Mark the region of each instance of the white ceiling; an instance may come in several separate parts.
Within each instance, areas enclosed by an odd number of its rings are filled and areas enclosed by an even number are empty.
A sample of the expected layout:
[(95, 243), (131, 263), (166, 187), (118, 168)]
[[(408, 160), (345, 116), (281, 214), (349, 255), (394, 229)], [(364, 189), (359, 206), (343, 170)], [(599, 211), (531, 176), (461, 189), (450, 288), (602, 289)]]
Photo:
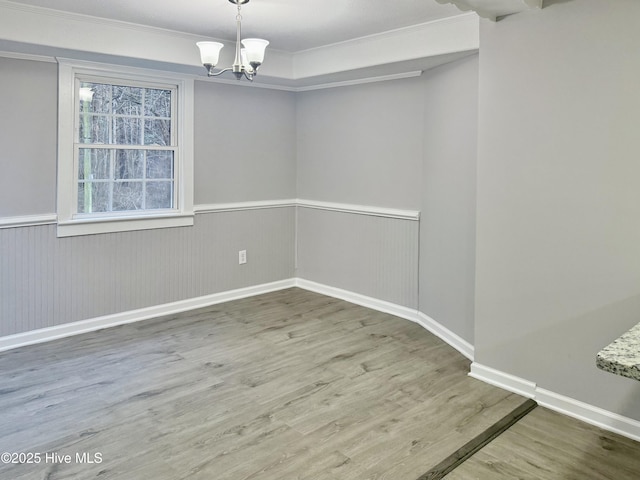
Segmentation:
[[(242, 7), (243, 37), (261, 37), (270, 40), (268, 59), (262, 67), (256, 81), (270, 88), (302, 89), (415, 74), (475, 53), (479, 47), (479, 19), (468, 10), (493, 20), (531, 8), (542, 8), (544, 0), (252, 0)], [(224, 0), (0, 0), (0, 53), (53, 59), (61, 57), (171, 71), (204, 76), (195, 43), (198, 39), (215, 38), (234, 46), (237, 6)], [(219, 67), (232, 65), (234, 51), (232, 47), (223, 50)]]
[[(289, 52), (296, 52), (400, 28), (458, 15), (463, 13), (453, 4), (442, 4), (435, 0), (252, 0), (242, 8), (243, 24), (243, 37), (260, 37), (270, 40), (271, 48)], [(152, 26), (231, 41), (235, 40), (235, 26), (236, 6), (225, 0), (16, 0), (10, 2)]]

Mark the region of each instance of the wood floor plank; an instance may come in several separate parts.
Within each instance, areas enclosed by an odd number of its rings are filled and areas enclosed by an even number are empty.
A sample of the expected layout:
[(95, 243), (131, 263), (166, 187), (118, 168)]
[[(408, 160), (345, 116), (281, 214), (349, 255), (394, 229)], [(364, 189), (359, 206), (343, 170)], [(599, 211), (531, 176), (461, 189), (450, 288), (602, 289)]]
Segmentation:
[(474, 454), (496, 438), (534, 409), (537, 405), (534, 401), (529, 399), (524, 402), (506, 416), (496, 422), (436, 465), (429, 471), (419, 477), (418, 480), (440, 480), (463, 463)]
[(326, 296), (294, 288), (1, 353), (0, 358), (0, 451), (17, 452), (102, 453), (101, 464), (0, 464), (0, 478), (64, 480), (114, 479), (201, 480), (295, 479), (342, 480), (415, 478), (515, 407), (522, 398), (468, 377), (469, 361), (417, 324)]
[(637, 480), (640, 476), (640, 443), (603, 430), (544, 408), (538, 407), (504, 433), (446, 476), (446, 480), (510, 480), (515, 479), (538, 480)]

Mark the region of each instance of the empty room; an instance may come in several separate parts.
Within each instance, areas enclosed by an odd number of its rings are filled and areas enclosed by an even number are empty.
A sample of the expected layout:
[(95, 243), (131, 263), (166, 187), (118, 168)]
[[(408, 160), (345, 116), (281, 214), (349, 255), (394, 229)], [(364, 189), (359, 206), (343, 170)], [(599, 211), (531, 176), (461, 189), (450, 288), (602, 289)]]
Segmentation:
[(0, 480), (383, 480), (640, 479), (640, 3), (634, 0), (237, 0), (141, 1), (0, 0), (0, 369)]

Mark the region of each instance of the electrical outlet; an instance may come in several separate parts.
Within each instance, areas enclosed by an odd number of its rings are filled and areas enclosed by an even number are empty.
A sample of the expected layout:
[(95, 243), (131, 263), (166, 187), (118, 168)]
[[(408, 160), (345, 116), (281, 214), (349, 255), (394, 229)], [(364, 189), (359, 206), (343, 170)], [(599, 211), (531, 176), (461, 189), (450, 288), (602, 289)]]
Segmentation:
[(245, 250), (240, 250), (238, 256), (239, 265), (240, 264), (246, 264), (247, 262), (247, 251)]

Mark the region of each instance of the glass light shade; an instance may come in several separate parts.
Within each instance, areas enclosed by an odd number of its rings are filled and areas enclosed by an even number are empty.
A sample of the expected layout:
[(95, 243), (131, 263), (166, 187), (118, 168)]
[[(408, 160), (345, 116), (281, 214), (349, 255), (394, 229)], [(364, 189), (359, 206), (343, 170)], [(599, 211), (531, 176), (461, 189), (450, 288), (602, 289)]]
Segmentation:
[(246, 48), (242, 48), (241, 51), (241, 58), (242, 64), (245, 68), (246, 69), (251, 67), (247, 58)]
[(241, 42), (245, 48), (246, 52), (246, 59), (250, 64), (254, 64), (258, 66), (263, 63), (265, 50), (269, 42), (266, 40), (254, 38), (250, 38), (244, 39)]
[(214, 66), (218, 63), (220, 51), (224, 45), (219, 42), (204, 41), (202, 42), (197, 42), (196, 44), (200, 50), (201, 60), (203, 65), (210, 65)]

